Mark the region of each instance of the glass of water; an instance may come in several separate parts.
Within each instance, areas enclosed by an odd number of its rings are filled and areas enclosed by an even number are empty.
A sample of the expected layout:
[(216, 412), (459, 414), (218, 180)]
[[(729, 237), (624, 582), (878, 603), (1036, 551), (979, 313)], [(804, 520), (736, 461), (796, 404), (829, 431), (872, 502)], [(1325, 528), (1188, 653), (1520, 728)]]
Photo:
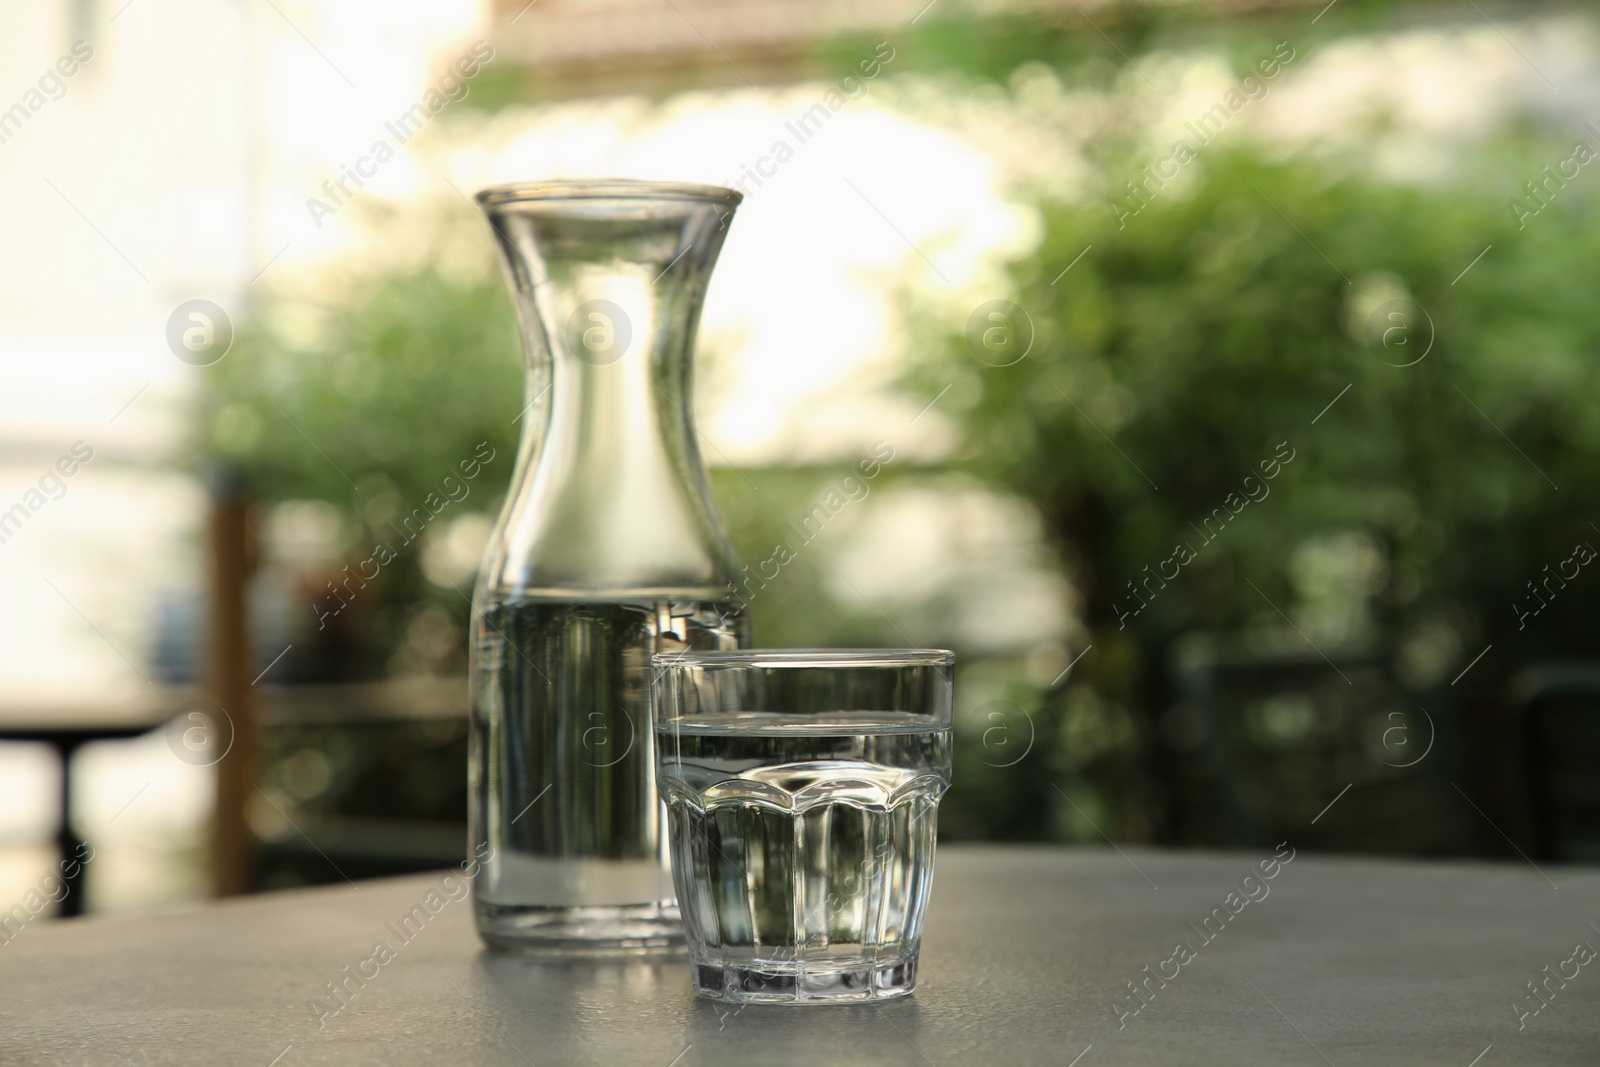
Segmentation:
[(654, 701), (659, 787), (668, 811), (673, 875), (686, 933), (695, 989), (705, 996), (739, 1002), (871, 1001), (908, 995), (915, 985), (922, 924), (933, 873), (937, 803), (950, 782), (953, 653), (942, 650), (761, 650), (665, 653), (654, 656)]

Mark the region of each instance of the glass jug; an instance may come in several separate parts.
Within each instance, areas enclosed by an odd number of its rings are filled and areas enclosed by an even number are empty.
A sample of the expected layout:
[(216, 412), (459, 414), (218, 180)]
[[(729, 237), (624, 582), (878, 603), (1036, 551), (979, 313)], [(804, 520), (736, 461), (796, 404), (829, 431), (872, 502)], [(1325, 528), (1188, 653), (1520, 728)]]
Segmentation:
[(693, 346), (706, 285), (740, 194), (720, 187), (617, 181), (494, 186), (476, 197), (494, 230), (515, 302), (527, 365), (522, 437), (510, 492), (483, 561), (474, 597), (471, 636), (470, 830), (480, 869), (473, 891), (478, 930), (490, 946), (563, 952), (634, 952), (669, 946), (682, 940), (654, 774), (655, 747), (650, 708), (651, 655), (659, 651), (749, 647), (749, 625), (733, 581), (740, 567), (711, 492), (690, 412)]

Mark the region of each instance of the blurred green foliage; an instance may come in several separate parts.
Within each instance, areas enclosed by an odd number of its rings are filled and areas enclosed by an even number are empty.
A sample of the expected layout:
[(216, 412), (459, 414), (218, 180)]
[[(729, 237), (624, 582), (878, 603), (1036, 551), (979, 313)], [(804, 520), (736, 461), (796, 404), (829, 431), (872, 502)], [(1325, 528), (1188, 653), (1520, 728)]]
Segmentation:
[[(1304, 51), (1340, 37), (1463, 18), (1462, 6), (1451, 0), (1340, 0), (1319, 13), (1296, 5), (1242, 5), (1222, 19), (1215, 5), (1121, 3), (1098, 6), (1089, 11), (1075, 5), (1012, 12), (993, 8), (983, 11), (943, 4), (901, 31), (886, 35), (896, 49), (894, 72), (918, 71), (961, 75), (983, 82), (1004, 83), (1025, 64), (1042, 63), (1057, 71), (1067, 84), (1104, 89), (1129, 73), (1140, 56), (1159, 50), (1185, 52), (1206, 49), (1231, 57), (1242, 74), (1277, 42), (1289, 38)], [(846, 34), (821, 38), (815, 44), (816, 60), (824, 70), (847, 70), (885, 34)]]
[(267, 305), (241, 335), (235, 350), (214, 368), (211, 384), (216, 394), (207, 434), (220, 459), (248, 468), (257, 492), (270, 499), (305, 497), (348, 503), (366, 475), (382, 475), (408, 503), (418, 500), (486, 439), (500, 451), (514, 451), (519, 429), (512, 421), (521, 407), (522, 376), (511, 308), (494, 275), (451, 277), (426, 265), (401, 273), (353, 279), (332, 289), (321, 307), (297, 296), (291, 307)]
[[(487, 441), (496, 456), (468, 486), (468, 495), (441, 514), (441, 526), (469, 511), (495, 513), (510, 477), (520, 426), (522, 375), (512, 312), (484, 241), (482, 270), (440, 270), (433, 256), (399, 271), (331, 278), (315, 295), (284, 295), (261, 306), (227, 358), (211, 369), (203, 427), (204, 451), (217, 462), (244, 475), (252, 493), (264, 503), (317, 499), (333, 505), (340, 514), (339, 549), (350, 564), (371, 557), (375, 544), (397, 545), (398, 556), (357, 600), (357, 611), (326, 631), (310, 624), (339, 602), (322, 586), (291, 606), (291, 632), (305, 638), (296, 663), (322, 675), (346, 678), (379, 676), (409, 625), (428, 607), (464, 622), (471, 590), (436, 586), (423, 579), (419, 542), (404, 546), (395, 524), (435, 493)], [(314, 648), (319, 639), (340, 644), (322, 656)]]
[[(903, 387), (923, 399), (952, 386), (939, 411), (953, 419), (962, 444), (943, 470), (886, 474), (885, 483), (956, 474), (1031, 501), (1079, 595), (1085, 657), (1069, 675), (1041, 685), (1016, 661), (963, 658), (964, 725), (943, 830), (956, 837), (1210, 841), (1173, 734), (1183, 732), (1173, 666), (1187, 636), (1220, 634), (1261, 651), (1369, 662), (1442, 724), (1451, 771), (1484, 778), (1504, 771), (1504, 682), (1521, 663), (1597, 651), (1581, 588), (1554, 598), (1537, 618), (1520, 620), (1512, 605), (1581, 539), (1600, 545), (1600, 501), (1589, 473), (1600, 459), (1600, 309), (1587, 290), (1599, 240), (1592, 193), (1576, 182), (1521, 228), (1507, 202), (1541, 166), (1567, 156), (1567, 137), (1519, 128), (1467, 150), (1449, 175), (1413, 185), (1378, 180), (1362, 158), (1219, 141), (1124, 219), (1109, 203), (1143, 162), (1133, 135), (1087, 146), (1104, 184), (1075, 201), (1026, 192), (1043, 225), (1039, 245), (1010, 265), (1005, 293), (1022, 315), (962, 322), (912, 293), (906, 307), (914, 356)], [(483, 440), (502, 456), (478, 481), (470, 507), (494, 511), (512, 470), (522, 378), (509, 307), (485, 233), (479, 270), (444, 269), (433, 262), (351, 281), (308, 317), (303, 298), (265, 307), (212, 375), (206, 450), (247, 473), (264, 500), (316, 497), (339, 508), (351, 552), (379, 536), (392, 508), (410, 509)], [(1005, 21), (935, 24), (906, 43), (915, 66), (945, 66), (1000, 80), (1024, 60), (1054, 63), (1068, 85), (1108, 82), (1121, 68), (1099, 38), (1054, 29), (1028, 38)], [(829, 594), (823, 555), (804, 552), (753, 604), (758, 641), (770, 645), (901, 643), (891, 622)], [(761, 560), (837, 471), (716, 469), (714, 482), (745, 561)], [(372, 597), (381, 606), (363, 635), (368, 673), (376, 673), (420, 601), (465, 619), (462, 593), (427, 583), (414, 550), (386, 569)], [(997, 324), (1032, 335), (1026, 357), (1003, 367), (976, 339)], [(1390, 5), (1348, 3), (1317, 30), (1368, 24)], [(1173, 28), (1120, 22), (1106, 28), (1129, 51)], [(1235, 34), (1233, 52), (1256, 57), (1273, 26), (1251, 22)], [(1293, 723), (1295, 706), (1278, 699), (1261, 721)], [(1458, 688), (1449, 679), (1486, 645), (1490, 650)], [(479, 223), (462, 215), (447, 223), (458, 234)], [(1178, 544), (1194, 553), (1171, 574)], [(1213, 778), (1244, 772), (1224, 762)]]
[[(1017, 311), (925, 344), (913, 381), (927, 396), (953, 381), (964, 445), (959, 466), (1036, 502), (1079, 590), (1094, 652), (1066, 691), (1036, 697), (1045, 719), (1070, 728), (1070, 705), (1084, 688), (1128, 718), (1137, 761), (1083, 767), (1068, 750), (1055, 757), (1103, 802), (1112, 837), (1178, 838), (1183, 805), (1160, 754), (1161, 714), (1177, 699), (1169, 675), (1174, 643), (1185, 633), (1284, 630), (1286, 621), (1330, 655), (1376, 655), (1403, 675), (1406, 644), (1444, 628), (1453, 654), (1412, 674), (1412, 689), (1436, 708), (1455, 706), (1480, 758), (1492, 755), (1506, 676), (1518, 663), (1559, 654), (1594, 654), (1596, 642), (1569, 593), (1524, 629), (1512, 602), (1535, 606), (1525, 584), (1598, 533), (1590, 523), (1600, 501), (1588, 473), (1600, 458), (1600, 309), (1587, 295), (1586, 265), (1600, 249), (1589, 195), (1575, 191), (1520, 228), (1506, 200), (1545, 161), (1531, 146), (1508, 140), (1467, 159), (1453, 178), (1419, 189), (1366, 177), (1358, 159), (1290, 158), (1251, 149), (1209, 150), (1135, 214), (1119, 218), (1108, 197), (1039, 204), (1045, 234), (1038, 248), (1009, 267)], [(1034, 337), (1025, 358), (1002, 368), (980, 339), (992, 325)], [(1443, 683), (1487, 644), (1494, 647), (1462, 691)], [(1260, 464), (1285, 456), (1294, 455), (1268, 483)], [(1341, 571), (1338, 554), (1368, 557)]]

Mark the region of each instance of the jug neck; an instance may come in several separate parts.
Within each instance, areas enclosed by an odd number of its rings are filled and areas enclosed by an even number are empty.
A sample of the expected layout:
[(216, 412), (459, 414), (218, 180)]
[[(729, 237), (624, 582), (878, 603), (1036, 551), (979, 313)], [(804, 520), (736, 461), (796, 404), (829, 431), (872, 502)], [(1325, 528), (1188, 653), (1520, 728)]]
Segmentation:
[(498, 242), (517, 310), (527, 367), (522, 439), (513, 485), (484, 577), (507, 594), (612, 598), (680, 594), (702, 599), (727, 594), (738, 567), (726, 526), (712, 498), (691, 412), (694, 341), (706, 289), (739, 194), (711, 187), (605, 182), (501, 187), (478, 195)]

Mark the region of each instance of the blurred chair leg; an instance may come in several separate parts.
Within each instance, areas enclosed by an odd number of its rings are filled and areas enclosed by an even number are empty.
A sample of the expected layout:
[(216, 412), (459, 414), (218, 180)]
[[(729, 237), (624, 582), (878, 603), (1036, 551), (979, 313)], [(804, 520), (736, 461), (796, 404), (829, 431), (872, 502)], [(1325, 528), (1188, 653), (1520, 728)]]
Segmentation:
[(211, 846), (212, 883), (214, 896), (236, 895), (250, 890), (255, 866), (255, 841), (245, 819), (245, 808), (254, 785), (257, 731), (248, 672), (250, 663), (247, 624), (247, 590), (254, 563), (253, 515), (248, 499), (237, 488), (225, 486), (214, 490), (211, 529), (212, 572), (209, 665), (209, 692), (226, 713), (232, 725), (231, 749), (216, 765), (216, 797)]

